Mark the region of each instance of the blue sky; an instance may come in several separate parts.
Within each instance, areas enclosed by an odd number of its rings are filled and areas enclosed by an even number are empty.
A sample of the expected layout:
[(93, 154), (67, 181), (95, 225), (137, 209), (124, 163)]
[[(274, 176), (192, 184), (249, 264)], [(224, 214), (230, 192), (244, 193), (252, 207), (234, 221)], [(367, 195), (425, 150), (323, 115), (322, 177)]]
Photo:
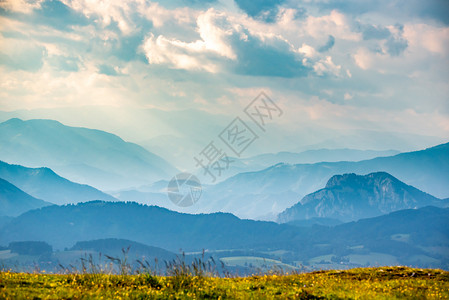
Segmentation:
[[(199, 119), (197, 126), (206, 126), (214, 120), (226, 120), (210, 127), (218, 128), (232, 119), (263, 89), (286, 113), (273, 128), (272, 135), (284, 134), (286, 139), (276, 139), (277, 147), (259, 151), (291, 150), (314, 144), (343, 147), (342, 142), (325, 144), (336, 132), (342, 136), (365, 132), (394, 132), (416, 141), (416, 147), (425, 146), (432, 141), (445, 141), (449, 136), (449, 63), (449, 5), (447, 1), (290, 1), (286, 0), (266, 1), (231, 0), (215, 1), (175, 0), (156, 2), (140, 0), (106, 1), (84, 0), (41, 1), (5, 0), (0, 3), (0, 111), (33, 110), (33, 118), (50, 116), (71, 125), (95, 127), (117, 133), (129, 140), (138, 141), (169, 135), (179, 135), (179, 123), (171, 126), (154, 121), (155, 128), (142, 131), (138, 126), (151, 124), (144, 115), (134, 113), (145, 110), (176, 112), (186, 110), (194, 116), (197, 112), (218, 117)], [(71, 108), (86, 108), (103, 108), (107, 111), (120, 111), (123, 115), (115, 122), (98, 122), (95, 117)], [(350, 143), (352, 147), (393, 148), (395, 144), (376, 139), (372, 144)], [(303, 142), (292, 146), (292, 136)]]

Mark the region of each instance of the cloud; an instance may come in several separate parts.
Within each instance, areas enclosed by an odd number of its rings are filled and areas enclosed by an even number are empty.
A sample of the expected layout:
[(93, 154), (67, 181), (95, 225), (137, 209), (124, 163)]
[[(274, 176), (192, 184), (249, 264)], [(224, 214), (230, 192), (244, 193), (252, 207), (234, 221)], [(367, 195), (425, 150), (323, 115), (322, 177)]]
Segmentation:
[[(185, 42), (178, 39), (171, 39), (163, 35), (155, 36), (152, 32), (145, 40), (143, 50), (148, 60), (151, 65), (166, 65), (173, 69), (198, 70), (214, 73), (229, 72), (244, 75), (259, 76), (284, 77), (288, 78), (306, 76), (310, 74), (321, 76), (328, 74), (339, 75), (340, 66), (334, 64), (330, 56), (322, 56), (310, 46), (306, 46), (313, 50), (313, 55), (308, 55), (304, 48), (298, 49), (279, 33), (267, 31), (264, 23), (239, 15), (227, 14), (210, 8), (205, 12), (198, 15), (196, 30), (201, 38), (190, 42)], [(327, 46), (329, 49), (333, 46), (334, 40), (333, 36), (328, 36)], [(271, 28), (278, 24), (270, 24)]]
[(81, 13), (89, 19), (96, 19), (100, 22), (96, 23), (104, 28), (112, 24), (116, 24), (122, 33), (126, 35), (131, 34), (137, 27), (132, 20), (131, 13), (137, 8), (138, 2), (136, 1), (121, 1), (115, 0), (105, 1), (73, 0), (74, 1), (63, 0), (64, 4)]
[(98, 73), (110, 76), (116, 76), (120, 74), (117, 72), (117, 68), (110, 65), (104, 64), (102, 64), (98, 66)]
[(150, 64), (158, 65), (162, 64), (174, 69), (197, 70), (204, 70), (208, 72), (214, 73), (218, 71), (218, 66), (209, 60), (208, 55), (210, 56), (217, 55), (217, 53), (205, 47), (204, 41), (198, 41), (198, 43), (187, 43), (177, 40), (169, 39), (161, 35), (156, 38), (152, 33), (144, 42), (143, 49)]
[(361, 48), (353, 55), (356, 65), (359, 67), (364, 70), (369, 69), (373, 64), (373, 60), (372, 55), (368, 50), (364, 48)]
[(439, 54), (445, 56), (449, 56), (449, 27), (439, 27), (433, 26), (426, 24), (415, 24), (411, 23), (405, 25), (403, 31), (404, 31), (403, 36), (408, 42), (410, 46), (416, 49), (421, 48), (433, 53)]
[(331, 35), (335, 38), (346, 40), (360, 41), (361, 37), (359, 33), (353, 31), (351, 21), (347, 17), (347, 16), (336, 10), (332, 10), (329, 15), (317, 16), (309, 15), (304, 23), (304, 28), (307, 34), (313, 37), (319, 38), (320, 37), (327, 37)]
[(0, 48), (0, 64), (5, 66), (10, 69), (15, 70), (21, 70), (33, 72), (37, 72), (43, 65), (44, 58), (47, 54), (45, 47), (40, 46), (32, 42), (24, 40), (20, 40), (5, 38), (0, 38), (0, 44), (4, 45)]
[(344, 96), (344, 100), (351, 100), (353, 97), (354, 96), (348, 93), (345, 93)]
[(270, 40), (262, 41), (255, 36), (247, 35), (247, 38), (243, 40), (236, 38), (233, 44), (239, 60), (235, 62), (233, 68), (237, 74), (257, 76), (288, 77), (298, 77), (308, 75), (311, 69), (303, 64), (302, 54), (291, 49), (291, 45), (282, 40), (274, 38)]
[(341, 66), (334, 64), (331, 56), (327, 56), (323, 57), (314, 48), (307, 44), (303, 44), (301, 48), (298, 49), (298, 52), (304, 54), (303, 63), (304, 65), (309, 67), (313, 69), (316, 75), (321, 76), (329, 75), (338, 76), (340, 75)]
[(35, 9), (40, 7), (42, 2), (44, 1), (40, 0), (35, 1), (17, 0), (5, 0), (0, 2), (0, 8), (4, 10), (12, 12), (25, 13), (30, 13)]
[(32, 21), (38, 24), (44, 24), (61, 29), (66, 29), (71, 30), (71, 26), (78, 25), (85, 26), (89, 24), (89, 20), (82, 14), (73, 10), (68, 6), (61, 2), (57, 0), (48, 0), (42, 2), (40, 6), (35, 11), (33, 15), (34, 17)]
[(407, 48), (408, 44), (407, 40), (406, 40), (403, 38), (397, 38), (391, 37), (386, 41), (385, 45), (388, 53), (392, 56), (398, 56)]
[[(443, 20), (443, 3), (435, 0), (427, 2), (411, 0), (405, 5), (400, 1), (263, 1), (259, 7), (256, 2), (226, 0), (222, 1), (172, 0), (162, 3), (144, 0), (52, 0), (30, 2), (7, 0), (0, 2), (0, 63), (0, 105), (5, 109), (12, 109), (88, 105), (98, 105), (142, 108), (157, 107), (164, 110), (199, 109), (215, 113), (232, 115), (261, 90), (267, 91), (293, 112), (288, 127), (295, 132), (298, 116), (304, 116), (304, 124), (314, 127), (323, 123), (330, 127), (350, 128), (383, 126), (387, 129), (415, 130), (449, 136), (447, 121), (449, 111), (447, 105), (449, 70), (449, 28)], [(238, 90), (250, 91), (245, 96), (239, 95)], [(428, 126), (420, 130), (417, 124)], [(424, 119), (434, 120), (425, 125)]]
[(387, 39), (391, 34), (388, 28), (382, 26), (371, 24), (366, 24), (358, 23), (357, 26), (358, 31), (362, 32), (363, 39), (365, 40), (376, 39), (380, 40), (383, 39)]
[(143, 49), (150, 64), (166, 64), (173, 68), (191, 70), (204, 70), (208, 72), (214, 73), (218, 71), (219, 67), (217, 59), (221, 58), (235, 60), (237, 55), (229, 44), (230, 38), (235, 32), (231, 25), (226, 18), (225, 14), (218, 12), (213, 9), (210, 9), (197, 17), (197, 30), (201, 38), (192, 42), (185, 42), (175, 39), (170, 39), (162, 35), (156, 37), (151, 33), (144, 43)]
[(61, 55), (53, 55), (48, 58), (48, 63), (56, 69), (56, 70), (61, 71), (71, 72), (75, 72), (79, 71), (79, 59), (74, 57), (69, 57)]
[(262, 0), (258, 1), (246, 0), (235, 0), (238, 6), (250, 16), (255, 17), (259, 16), (263, 13), (267, 13), (271, 11), (276, 12), (277, 10), (278, 5), (282, 4), (285, 0)]
[[(384, 18), (388, 17), (393, 20), (420, 19), (428, 21), (429, 19), (437, 21), (445, 25), (449, 25), (448, 10), (449, 12), (449, 2), (445, 0), (430, 0), (426, 1), (418, 0), (396, 1), (384, 0), (369, 0), (365, 1), (353, 0), (335, 0), (331, 1), (325, 0), (317, 0), (313, 1), (309, 1), (309, 6), (325, 11), (338, 10), (346, 14), (359, 18), (365, 15), (372, 15), (381, 16)], [(307, 2), (303, 4), (307, 6)]]
[(335, 42), (335, 38), (331, 35), (329, 35), (328, 41), (323, 46), (319, 47), (318, 52), (325, 52), (329, 50), (334, 46)]

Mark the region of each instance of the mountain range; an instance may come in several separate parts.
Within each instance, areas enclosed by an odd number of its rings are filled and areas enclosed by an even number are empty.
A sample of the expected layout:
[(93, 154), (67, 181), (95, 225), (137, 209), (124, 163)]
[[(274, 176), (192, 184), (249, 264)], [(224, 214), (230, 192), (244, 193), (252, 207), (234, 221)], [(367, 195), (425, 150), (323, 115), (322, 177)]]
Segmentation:
[(103, 190), (108, 190), (142, 185), (165, 178), (169, 179), (178, 172), (173, 166), (159, 156), (153, 154), (136, 144), (126, 142), (117, 136), (103, 131), (77, 127), (66, 126), (54, 120), (31, 120), (25, 121), (14, 118), (0, 124), (0, 159), (7, 162), (32, 167), (49, 167), (62, 176), (73, 181), (90, 185)]
[(393, 150), (364, 150), (341, 148), (339, 149), (315, 149), (303, 151), (298, 153), (292, 152), (283, 152), (262, 154), (247, 158), (240, 159), (241, 162), (246, 165), (255, 165), (269, 167), (278, 163), (295, 164), (312, 164), (322, 162), (356, 161), (366, 160), (378, 157), (390, 156), (399, 154), (399, 151)]
[[(230, 163), (229, 168), (222, 172), (221, 176), (216, 180), (221, 181), (240, 173), (260, 171), (267, 168), (280, 163), (291, 164), (312, 164), (322, 162), (356, 161), (366, 160), (378, 157), (390, 156), (398, 154), (400, 151), (392, 150), (364, 150), (341, 148), (343, 149), (316, 149), (298, 152), (289, 152), (285, 151), (276, 153), (265, 153), (245, 158), (231, 157), (229, 159)], [(201, 169), (198, 169), (196, 174), (200, 176), (205, 172)]]
[(46, 206), (53, 204), (36, 198), (26, 193), (7, 181), (0, 178), (0, 216), (4, 216), (13, 217), (17, 216), (29, 210), (40, 208)]
[(435, 265), (441, 267), (449, 267), (449, 256), (445, 251), (449, 246), (449, 209), (429, 206), (423, 208), (402, 210), (380, 216), (334, 226), (324, 226), (300, 227), (261, 221), (242, 220), (230, 214), (219, 213), (194, 215), (178, 213), (157, 207), (140, 205), (132, 202), (123, 203), (94, 201), (75, 205), (51, 206), (27, 212), (11, 220), (0, 229), (0, 245), (6, 245), (15, 241), (45, 241), (57, 249), (67, 248), (89, 250), (107, 249), (109, 244), (117, 252), (119, 247), (112, 242), (80, 243), (76, 242), (103, 239), (127, 239), (178, 253), (179, 249), (201, 252), (204, 248), (211, 253), (230, 250), (240, 251), (249, 250), (270, 253), (282, 253), (283, 262), (292, 263), (296, 261), (307, 262), (312, 261), (317, 257), (328, 255), (346, 259), (356, 259), (362, 256), (375, 263), (379, 253), (392, 257), (400, 264)]
[(18, 165), (13, 165), (0, 161), (0, 177), (7, 181), (26, 193), (36, 198), (41, 199), (56, 204), (76, 203), (85, 201), (96, 200), (116, 201), (117, 199), (90, 186), (72, 182), (58, 175), (49, 168), (29, 168)]
[[(214, 185), (203, 184), (204, 191), (201, 199), (195, 206), (181, 209), (183, 212), (194, 213), (229, 212), (243, 218), (266, 220), (275, 220), (278, 213), (293, 205), (306, 195), (324, 187), (327, 181), (334, 175), (348, 173), (365, 174), (380, 171), (388, 172), (402, 181), (440, 198), (449, 197), (449, 177), (449, 148), (448, 143), (423, 150), (388, 156), (396, 151), (365, 151), (350, 149), (328, 149), (312, 150), (300, 153), (282, 152), (275, 154), (267, 154), (236, 160), (236, 165), (231, 166), (231, 173), (242, 172)], [(152, 154), (138, 145), (126, 142), (117, 136), (98, 130), (65, 126), (58, 122), (50, 120), (29, 120), (12, 119), (0, 124), (0, 159), (29, 166), (47, 166), (67, 179), (87, 184), (113, 192), (115, 196), (124, 201), (132, 200), (147, 204), (159, 205), (174, 210), (181, 210), (167, 200), (165, 189), (157, 191), (144, 191), (135, 187), (147, 185), (157, 180), (168, 179), (177, 173), (176, 169), (158, 156)], [(58, 204), (94, 200), (113, 200), (104, 196), (93, 198), (89, 197), (60, 200), (37, 193), (16, 182), (11, 178), (4, 178), (34, 197)], [(334, 161), (337, 160), (357, 160), (374, 156), (379, 155), (384, 157), (358, 161)], [(284, 162), (267, 167), (265, 166), (280, 161)], [(329, 162), (315, 162), (320, 160), (329, 160)], [(255, 168), (259, 171), (247, 172)], [(303, 162), (297, 165), (289, 163)]]
[[(86, 107), (78, 106), (51, 108), (28, 109), (12, 111), (0, 111), (0, 122), (6, 121), (12, 118), (19, 118), (24, 120), (37, 119), (52, 119), (71, 126), (80, 126), (98, 129), (116, 134), (125, 140), (133, 142), (143, 146), (149, 151), (162, 157), (180, 169), (188, 170), (195, 166), (195, 161), (191, 158), (197, 154), (233, 120), (221, 110), (214, 112), (194, 109), (184, 110), (172, 110), (168, 111), (155, 108), (142, 109), (141, 107), (127, 108), (96, 105)], [(299, 152), (314, 149), (339, 149), (343, 148), (380, 150), (391, 149), (402, 151), (409, 151), (432, 145), (443, 143), (444, 139), (433, 136), (381, 130), (351, 129), (332, 128), (318, 123), (311, 126), (305, 123), (291, 131), (276, 122), (271, 124), (268, 130), (255, 142), (254, 147), (248, 147), (245, 152), (245, 156), (254, 156), (263, 153), (276, 153), (280, 151)], [(251, 96), (246, 104), (235, 103), (231, 111), (238, 112), (252, 101)], [(248, 121), (249, 126), (255, 125)]]
[(263, 219), (274, 220), (277, 214), (294, 205), (304, 196), (324, 187), (332, 176), (346, 173), (367, 174), (374, 172), (386, 172), (402, 181), (438, 198), (447, 198), (449, 194), (449, 142), (420, 151), (408, 152), (386, 157), (382, 157), (356, 162), (324, 162), (313, 164), (299, 164), (293, 165), (280, 163), (260, 171), (240, 173), (224, 181), (205, 189), (203, 195), (192, 211), (201, 212), (223, 211), (232, 213), (242, 218)]
[(147, 206), (135, 203), (92, 201), (75, 205), (51, 206), (27, 212), (7, 223), (0, 231), (0, 244), (23, 240), (42, 240), (59, 249), (73, 246), (77, 241), (107, 238), (116, 238), (127, 239), (170, 250), (177, 251), (181, 248), (187, 251), (206, 249), (218, 249), (225, 246), (233, 248), (248, 247), (287, 240), (297, 233), (294, 227), (268, 222), (245, 220), (241, 220), (231, 214), (219, 213), (194, 215), (177, 213), (166, 209), (154, 206)]
[(449, 205), (449, 202), (439, 199), (421, 191), (400, 181), (396, 178), (385, 172), (377, 172), (362, 176), (351, 173), (351, 174), (336, 175), (330, 178), (325, 187), (304, 197), (300, 202), (282, 212), (278, 217), (278, 222), (287, 222), (317, 218), (335, 219), (345, 222), (354, 221), (360, 219), (374, 217), (400, 210), (412, 208), (417, 208), (431, 205), (439, 207)]

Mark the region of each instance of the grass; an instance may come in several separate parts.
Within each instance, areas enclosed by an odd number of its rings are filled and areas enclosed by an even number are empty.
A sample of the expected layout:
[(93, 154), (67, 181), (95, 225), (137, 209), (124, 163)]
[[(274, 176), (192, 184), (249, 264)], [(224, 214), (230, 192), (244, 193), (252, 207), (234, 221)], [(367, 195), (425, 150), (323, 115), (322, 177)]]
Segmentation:
[(249, 256), (235, 256), (231, 257), (223, 257), (219, 259), (227, 266), (241, 266), (239, 267), (251, 266), (257, 269), (265, 270), (276, 269), (288, 271), (292, 271), (296, 269), (295, 267), (287, 264), (285, 264), (278, 260), (271, 259), (259, 257)]
[(147, 298), (160, 299), (204, 299), (208, 298), (217, 299), (235, 298), (244, 299), (269, 299), (273, 298), (286, 299), (329, 299), (342, 298), (365, 299), (390, 299), (394, 298), (421, 299), (449, 299), (449, 272), (435, 269), (416, 269), (404, 267), (382, 267), (380, 268), (362, 268), (343, 271), (323, 271), (300, 274), (286, 275), (256, 275), (247, 277), (223, 278), (209, 275), (201, 272), (195, 275), (190, 271), (182, 270), (175, 271), (169, 276), (158, 276), (148, 273), (133, 275), (91, 274), (68, 274), (64, 275), (0, 272), (0, 299), (89, 299), (143, 299)]

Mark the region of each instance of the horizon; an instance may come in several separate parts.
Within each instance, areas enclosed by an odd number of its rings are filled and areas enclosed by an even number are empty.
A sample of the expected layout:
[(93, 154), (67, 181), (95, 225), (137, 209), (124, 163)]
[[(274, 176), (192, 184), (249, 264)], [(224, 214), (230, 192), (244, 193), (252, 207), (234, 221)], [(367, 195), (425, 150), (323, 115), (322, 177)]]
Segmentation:
[[(418, 1), (407, 2), (405, 11), (400, 2), (391, 4), (386, 11), (381, 4), (369, 1), (363, 4), (283, 1), (268, 1), (262, 6), (253, 6), (243, 1), (211, 1), (206, 3), (174, 1), (164, 3), (135, 1), (112, 3), (103, 9), (82, 1), (41, 1), (34, 3), (5, 1), (0, 5), (2, 41), (0, 61), (2, 87), (0, 95), (0, 122), (12, 117), (53, 119), (70, 126), (79, 126), (111, 132), (128, 141), (140, 144), (159, 155), (174, 152), (168, 158), (179, 164), (199, 151), (245, 108), (260, 92), (264, 92), (283, 110), (283, 115), (272, 122), (264, 133), (248, 150), (248, 156), (285, 151), (294, 152), (320, 148), (342, 148), (411, 151), (449, 140), (448, 72), (446, 67), (449, 61), (449, 21), (440, 13), (448, 6), (438, 1), (430, 1), (425, 10)], [(184, 157), (179, 153), (180, 143), (184, 148)], [(188, 170), (193, 164), (186, 163), (181, 167)]]

